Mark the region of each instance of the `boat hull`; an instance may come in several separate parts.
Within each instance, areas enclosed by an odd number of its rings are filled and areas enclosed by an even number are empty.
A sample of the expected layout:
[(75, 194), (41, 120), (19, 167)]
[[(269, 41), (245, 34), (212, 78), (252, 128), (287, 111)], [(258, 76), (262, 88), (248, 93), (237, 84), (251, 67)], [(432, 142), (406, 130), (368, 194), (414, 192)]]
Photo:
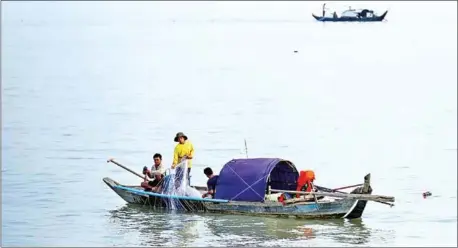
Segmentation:
[(239, 202), (222, 204), (215, 204), (207, 203), (206, 205), (208, 212), (230, 214), (244, 214), (264, 216), (291, 217), (305, 219), (326, 219), (343, 218), (361, 215), (362, 214), (354, 213), (350, 215), (355, 207), (358, 203), (358, 200), (341, 200), (333, 202), (325, 203), (306, 202), (308, 203), (300, 204), (285, 205), (274, 203), (243, 203)]
[[(298, 202), (283, 204), (279, 202), (245, 202), (214, 199), (206, 199), (182, 196), (173, 196), (144, 191), (141, 187), (129, 186), (124, 186), (109, 178), (104, 178), (103, 181), (116, 193), (124, 200), (129, 203), (148, 206), (154, 209), (179, 210), (189, 212), (204, 212), (231, 214), (266, 216), (289, 217), (312, 219), (327, 219), (342, 218), (353, 219), (362, 217), (367, 201), (347, 198), (339, 199), (322, 200), (309, 202)], [(359, 188), (361, 192), (363, 188)]]
[(317, 21), (324, 22), (378, 22), (383, 21), (388, 11), (386, 11), (380, 16), (368, 17), (364, 18), (364, 17), (359, 18), (355, 17), (336, 17), (338, 18), (331, 17), (327, 17), (317, 16), (313, 14), (312, 15)]

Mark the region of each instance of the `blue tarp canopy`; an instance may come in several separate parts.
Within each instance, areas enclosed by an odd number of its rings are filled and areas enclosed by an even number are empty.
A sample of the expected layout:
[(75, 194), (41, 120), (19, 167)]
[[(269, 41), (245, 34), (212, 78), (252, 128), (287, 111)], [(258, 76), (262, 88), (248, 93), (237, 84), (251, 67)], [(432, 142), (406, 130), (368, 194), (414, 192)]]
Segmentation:
[(233, 159), (224, 165), (219, 175), (216, 188), (215, 199), (223, 199), (233, 201), (263, 202), (264, 200), (268, 184), (268, 180), (270, 176), (271, 189), (288, 190), (296, 190), (297, 180), (299, 176), (298, 172), (294, 164), (289, 161), (277, 158), (254, 158), (250, 159)]

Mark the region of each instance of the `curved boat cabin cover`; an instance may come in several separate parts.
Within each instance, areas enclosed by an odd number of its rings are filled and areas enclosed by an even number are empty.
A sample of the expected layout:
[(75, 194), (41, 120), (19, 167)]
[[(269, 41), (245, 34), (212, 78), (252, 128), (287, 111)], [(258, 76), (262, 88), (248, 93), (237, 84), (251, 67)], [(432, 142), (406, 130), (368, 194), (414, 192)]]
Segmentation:
[(296, 190), (299, 174), (294, 164), (290, 161), (277, 158), (254, 158), (252, 159), (234, 159), (225, 164), (220, 172), (216, 188), (215, 199), (221, 199), (233, 201), (264, 202), (266, 193), (268, 189), (269, 184), (272, 189), (287, 190)]

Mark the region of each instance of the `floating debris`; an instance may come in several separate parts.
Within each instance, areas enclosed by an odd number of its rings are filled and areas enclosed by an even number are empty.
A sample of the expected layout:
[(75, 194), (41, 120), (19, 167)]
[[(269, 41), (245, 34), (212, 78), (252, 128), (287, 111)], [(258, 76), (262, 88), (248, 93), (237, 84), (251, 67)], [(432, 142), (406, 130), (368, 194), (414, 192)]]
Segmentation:
[(432, 193), (428, 191), (423, 193), (422, 192), (423, 198), (425, 198), (431, 196), (432, 194)]

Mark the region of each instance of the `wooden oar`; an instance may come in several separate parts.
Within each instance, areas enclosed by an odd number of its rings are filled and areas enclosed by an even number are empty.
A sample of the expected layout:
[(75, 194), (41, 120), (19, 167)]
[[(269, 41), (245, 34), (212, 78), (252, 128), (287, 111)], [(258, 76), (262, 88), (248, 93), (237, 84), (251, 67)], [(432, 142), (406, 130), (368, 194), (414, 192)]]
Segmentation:
[[(347, 192), (337, 191), (336, 189), (332, 189), (320, 186), (315, 186), (317, 189), (325, 192), (333, 192), (345, 194), (350, 194)], [(373, 201), (393, 207), (394, 205), (394, 204), (386, 202), (375, 200), (373, 200)], [(362, 185), (361, 183), (360, 185)]]
[(113, 160), (115, 159), (111, 158), (107, 160), (107, 163), (111, 162), (126, 170), (139, 177), (143, 179), (146, 177), (144, 176), (143, 176), (130, 169), (119, 163)]
[(333, 189), (331, 190), (336, 191), (345, 189), (352, 188), (362, 186), (364, 185), (362, 184), (356, 184), (354, 185), (346, 186)]
[(311, 195), (322, 196), (326, 196), (342, 198), (351, 198), (355, 199), (373, 201), (390, 202), (394, 202), (396, 198), (389, 196), (374, 195), (364, 194), (347, 194), (339, 193), (317, 192), (311, 192), (295, 191), (283, 190), (273, 189), (270, 191), (275, 192), (289, 193), (296, 194)]
[(339, 191), (335, 189), (332, 189), (316, 185), (315, 186), (319, 191), (328, 192), (333, 192), (345, 194), (350, 194), (347, 192)]
[[(320, 191), (334, 193), (350, 194), (348, 192), (338, 191), (342, 188), (339, 188), (333, 189), (320, 186), (316, 185), (315, 187)], [(344, 188), (352, 188), (350, 187), (341, 187)], [(364, 184), (360, 184), (359, 186), (363, 185)]]

